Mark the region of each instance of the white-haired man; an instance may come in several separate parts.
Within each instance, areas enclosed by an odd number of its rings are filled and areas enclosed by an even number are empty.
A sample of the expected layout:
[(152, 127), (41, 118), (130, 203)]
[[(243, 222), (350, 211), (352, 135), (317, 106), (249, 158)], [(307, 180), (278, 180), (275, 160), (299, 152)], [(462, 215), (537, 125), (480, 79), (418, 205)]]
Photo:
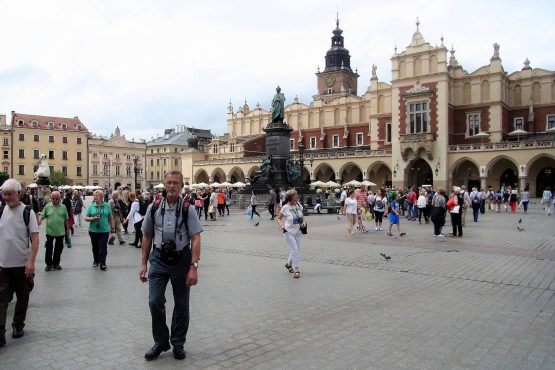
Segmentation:
[[(24, 328), (30, 293), (34, 285), (33, 281), (35, 269), (35, 262), (39, 247), (38, 225), (34, 210), (26, 209), (26, 205), (21, 202), (19, 198), (21, 187), (20, 183), (14, 179), (7, 179), (1, 187), (3, 194), (3, 203), (1, 207), (0, 224), (0, 235), (2, 235), (2, 243), (0, 243), (0, 347), (6, 345), (5, 330), (8, 302), (14, 292), (17, 298), (12, 325), (12, 338), (21, 338), (24, 334)], [(31, 248), (29, 248), (29, 240), (31, 240)]]

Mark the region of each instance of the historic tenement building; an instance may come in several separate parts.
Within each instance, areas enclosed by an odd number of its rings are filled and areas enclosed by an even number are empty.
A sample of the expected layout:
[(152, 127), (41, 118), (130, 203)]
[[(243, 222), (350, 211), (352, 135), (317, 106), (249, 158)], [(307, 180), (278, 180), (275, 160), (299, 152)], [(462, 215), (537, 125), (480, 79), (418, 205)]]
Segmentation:
[[(56, 170), (65, 174), (72, 185), (86, 185), (88, 181), (88, 159), (87, 142), (88, 130), (78, 117), (70, 118), (43, 116), (18, 113), (12, 111), (11, 128), (11, 137), (8, 142), (11, 146), (11, 152), (10, 175), (27, 184), (32, 183), (36, 169), (42, 154), (46, 155), (51, 171)], [(4, 155), (6, 150), (3, 144)]]
[[(443, 45), (433, 46), (424, 39), (418, 24), (408, 46), (402, 51), (396, 48), (391, 58), (391, 83), (378, 81), (375, 66), (371, 66), (372, 76), (368, 88), (358, 96), (358, 73), (351, 68), (349, 51), (345, 48), (343, 34), (338, 21), (325, 60), (325, 69), (316, 73), (316, 94), (309, 106), (295, 99), (285, 109), (285, 120), (294, 130), (291, 136), (291, 147), (294, 156), (298, 156), (298, 147), (301, 142), (306, 146), (304, 181), (323, 180), (345, 181), (367, 179), (378, 184), (391, 184), (398, 186), (431, 184), (438, 186), (465, 185), (498, 188), (502, 182), (523, 188), (528, 185), (534, 196), (547, 185), (555, 186), (555, 72), (533, 67), (527, 58), (520, 71), (506, 72), (502, 64), (500, 46), (494, 42), (492, 56), (486, 65), (469, 74), (457, 61), (454, 50)], [(206, 146), (201, 160), (197, 152), (191, 165), (182, 167), (187, 176), (192, 176), (194, 182), (227, 181), (242, 181), (259, 169), (265, 147), (262, 130), (271, 119), (270, 112), (258, 106), (252, 111), (246, 103), (236, 111), (230, 103), (227, 112), (228, 134)], [(183, 152), (184, 157), (191, 158), (190, 152)]]
[(0, 172), (4, 172), (9, 175), (12, 173), (11, 168), (11, 151), (12, 129), (11, 125), (8, 125), (6, 121), (6, 115), (0, 115), (0, 132), (2, 147), (2, 152)]
[(88, 139), (89, 161), (89, 174), (90, 184), (113, 189), (116, 185), (127, 186), (133, 189), (137, 186), (141, 189), (146, 188), (145, 175), (145, 158), (146, 144), (144, 140), (135, 141), (126, 139), (125, 135), (121, 134), (119, 127), (116, 128), (114, 132), (110, 137), (105, 137), (91, 134)]

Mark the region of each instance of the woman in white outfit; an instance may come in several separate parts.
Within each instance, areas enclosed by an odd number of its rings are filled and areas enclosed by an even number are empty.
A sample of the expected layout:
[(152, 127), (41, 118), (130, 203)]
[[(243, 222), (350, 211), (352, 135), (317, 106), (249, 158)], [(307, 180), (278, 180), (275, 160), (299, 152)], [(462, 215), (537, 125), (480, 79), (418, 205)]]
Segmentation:
[(303, 210), (302, 206), (298, 201), (298, 195), (295, 189), (291, 189), (286, 192), (285, 201), (286, 202), (281, 209), (276, 221), (284, 235), (284, 237), (289, 247), (289, 254), (287, 262), (285, 266), (293, 275), (294, 278), (300, 278), (300, 264), (299, 257), (301, 242), (301, 224), (305, 229), (306, 225), (306, 222), (303, 217)]

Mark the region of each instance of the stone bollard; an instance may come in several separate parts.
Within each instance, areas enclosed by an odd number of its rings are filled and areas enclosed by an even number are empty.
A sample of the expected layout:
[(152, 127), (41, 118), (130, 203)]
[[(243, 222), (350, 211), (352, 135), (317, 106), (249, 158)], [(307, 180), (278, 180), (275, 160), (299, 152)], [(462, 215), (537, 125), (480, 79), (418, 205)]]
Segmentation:
[(240, 195), (239, 197), (238, 204), (239, 209), (245, 209), (245, 200), (244, 195)]

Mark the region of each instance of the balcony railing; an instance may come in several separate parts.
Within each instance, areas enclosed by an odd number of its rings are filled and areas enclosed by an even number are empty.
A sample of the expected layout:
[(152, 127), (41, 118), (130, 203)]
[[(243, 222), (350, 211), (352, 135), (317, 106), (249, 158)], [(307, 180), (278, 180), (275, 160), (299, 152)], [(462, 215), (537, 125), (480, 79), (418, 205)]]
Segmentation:
[(534, 149), (552, 148), (555, 147), (555, 140), (528, 140), (524, 141), (509, 142), (487, 143), (467, 144), (449, 145), (449, 152), (459, 152), (482, 151), (502, 151), (511, 150)]
[(414, 134), (401, 134), (399, 138), (400, 143), (408, 143), (421, 142), (434, 141), (434, 134), (430, 133), (416, 133)]

